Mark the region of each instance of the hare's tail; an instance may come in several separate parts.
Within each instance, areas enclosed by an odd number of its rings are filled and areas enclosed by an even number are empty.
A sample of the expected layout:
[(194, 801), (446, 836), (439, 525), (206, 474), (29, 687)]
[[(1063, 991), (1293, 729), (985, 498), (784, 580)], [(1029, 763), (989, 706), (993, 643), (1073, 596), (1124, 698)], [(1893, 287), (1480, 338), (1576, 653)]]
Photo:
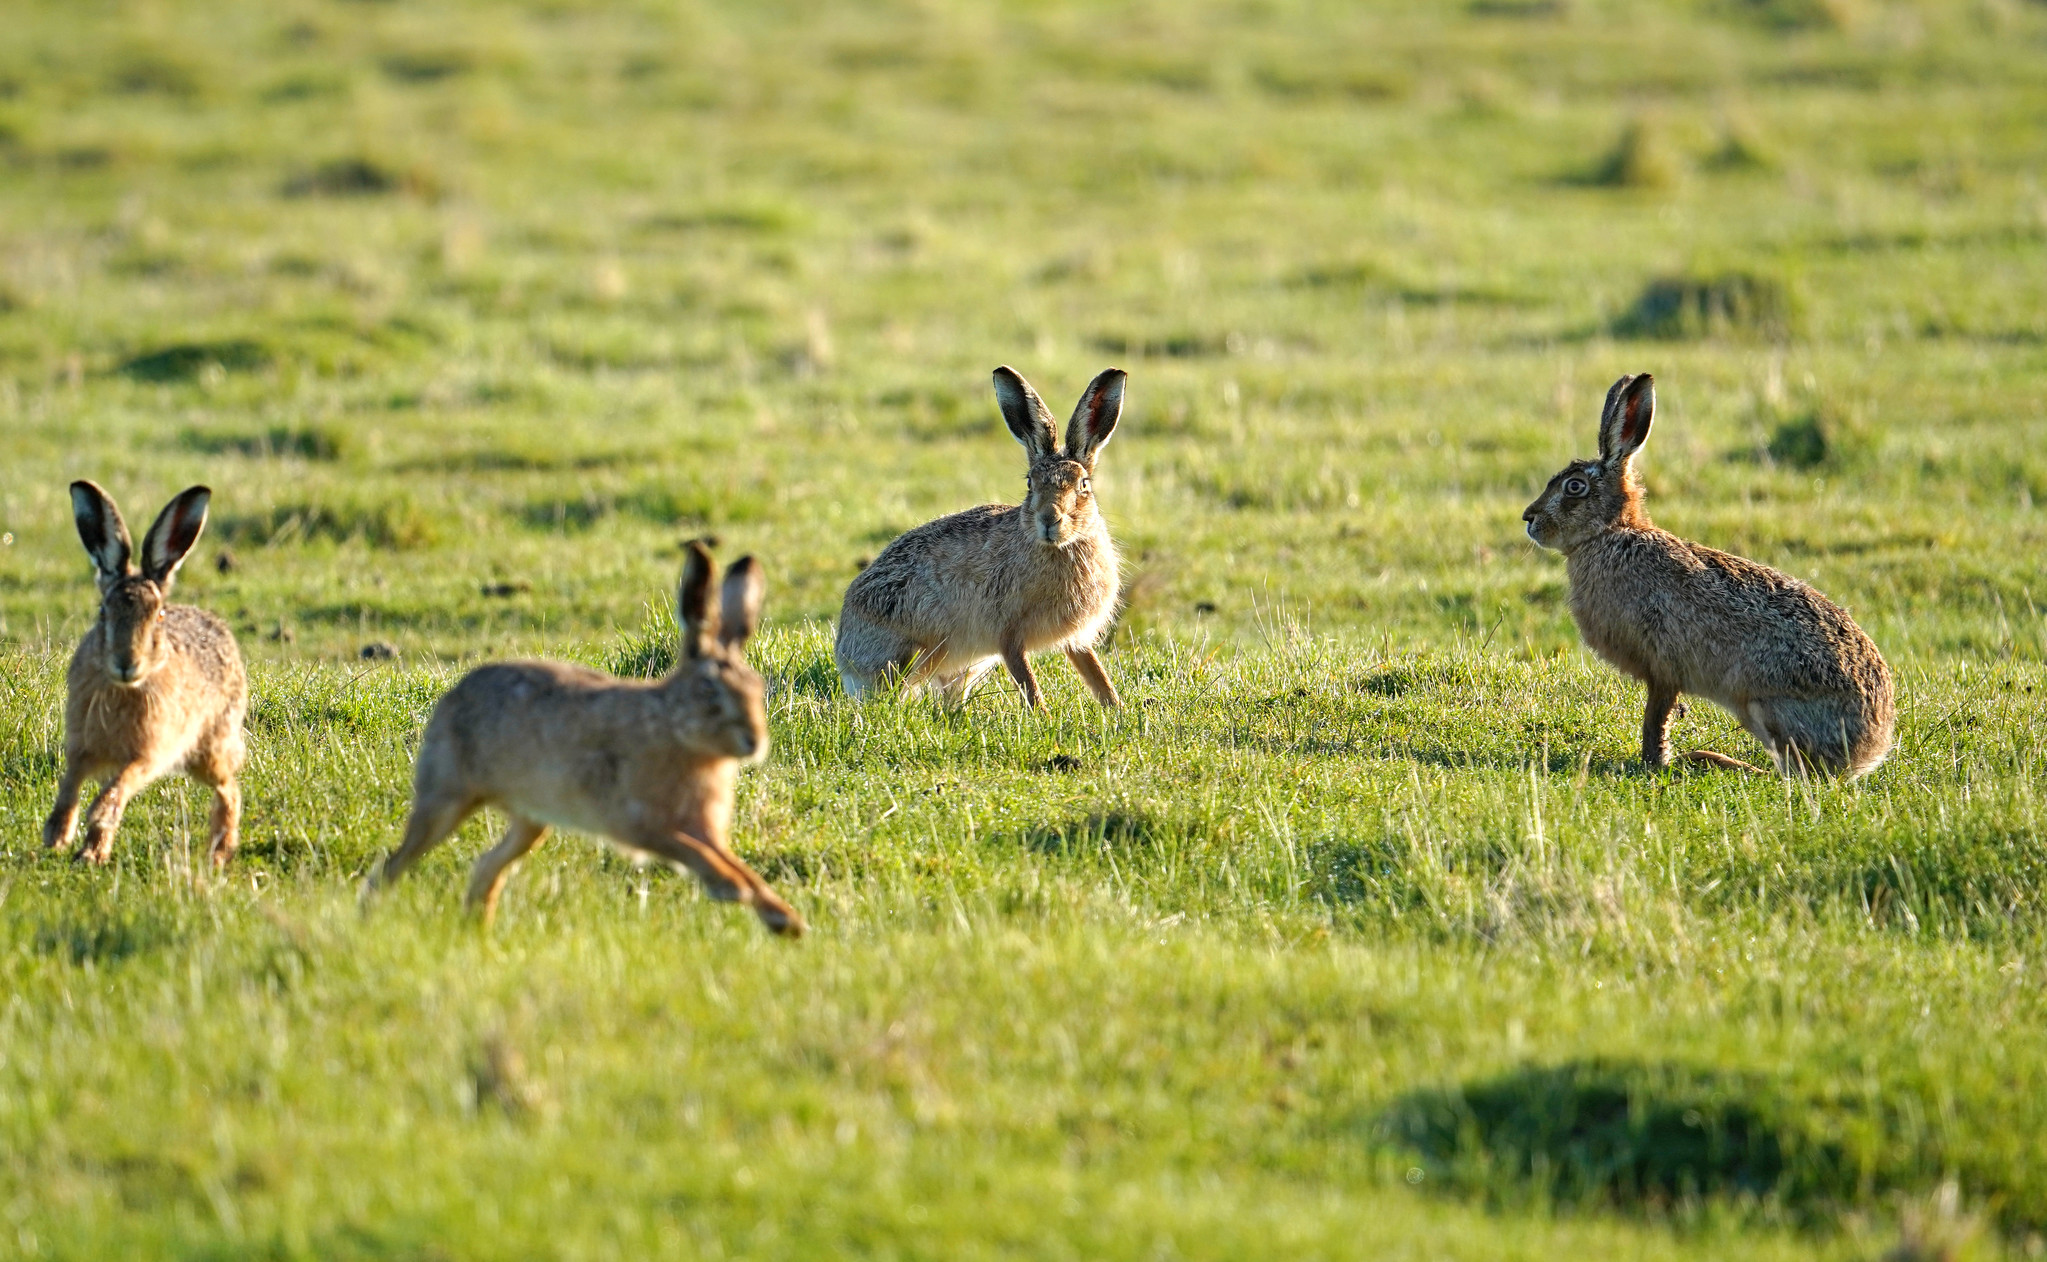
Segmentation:
[(1767, 775), (1771, 774), (1760, 767), (1744, 762), (1727, 755), (1707, 750), (1694, 750), (1683, 756), (1689, 760), (1726, 769), (1757, 775)]

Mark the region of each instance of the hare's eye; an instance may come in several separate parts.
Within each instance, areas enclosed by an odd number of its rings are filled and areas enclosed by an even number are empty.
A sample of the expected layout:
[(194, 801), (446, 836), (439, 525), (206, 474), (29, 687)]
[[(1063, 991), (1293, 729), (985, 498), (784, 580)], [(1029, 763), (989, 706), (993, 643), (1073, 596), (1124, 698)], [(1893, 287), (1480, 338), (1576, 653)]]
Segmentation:
[(1582, 478), (1574, 477), (1566, 480), (1563, 488), (1566, 494), (1573, 497), (1583, 497), (1589, 493), (1589, 484)]
[(1083, 477), (1079, 483), (1079, 487), (1082, 492), (1087, 492), (1091, 491), (1091, 482), (1087, 477)]

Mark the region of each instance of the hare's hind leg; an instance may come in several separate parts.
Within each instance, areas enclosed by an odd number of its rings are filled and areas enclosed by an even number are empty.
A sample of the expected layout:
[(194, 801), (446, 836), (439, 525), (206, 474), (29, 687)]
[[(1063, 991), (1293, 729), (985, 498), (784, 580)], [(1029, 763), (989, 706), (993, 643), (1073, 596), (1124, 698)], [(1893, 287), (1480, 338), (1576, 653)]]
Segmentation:
[[(1645, 763), (1654, 769), (1669, 765), (1671, 754), (1668, 740), (1669, 722), (1680, 691), (1673, 687), (1665, 688), (1651, 683), (1643, 723), (1643, 755)], [(1693, 750), (1680, 756), (1686, 761), (1731, 770), (1736, 770), (1754, 774), (1768, 774), (1761, 769), (1724, 754), (1709, 750)]]
[(214, 800), (209, 823), (211, 860), (216, 871), (224, 870), (239, 845), (239, 819), (241, 811), (241, 796), (237, 782), (232, 777), (213, 784)]
[(859, 698), (901, 676), (919, 656), (918, 646), (902, 636), (857, 616), (844, 614), (834, 642), (834, 659), (846, 691), (851, 696)]
[(203, 750), (193, 761), (189, 771), (193, 778), (213, 789), (214, 799), (209, 826), (211, 859), (216, 870), (224, 869), (238, 847), (241, 800), (237, 777), (245, 757), (245, 751), (236, 729), (225, 738), (217, 741), (210, 749)]
[(942, 677), (940, 684), (941, 696), (947, 705), (956, 708), (965, 705), (975, 687), (998, 665), (999, 659), (989, 658)]
[(1751, 702), (1749, 709), (1755, 721), (1752, 729), (1763, 740), (1782, 775), (1790, 777), (1839, 772), (1848, 764), (1852, 733), (1847, 730), (1839, 706), (1793, 698), (1767, 698)]
[(500, 842), (478, 859), (472, 870), (472, 876), (465, 899), (465, 905), (486, 927), (492, 922), (500, 894), (511, 873), (524, 858), (542, 842), (549, 828), (545, 824), (514, 814)]
[(406, 870), (455, 831), (483, 803), (470, 794), (430, 793), (419, 795), (408, 819), (404, 838), (400, 845), (372, 870), (364, 889), (365, 899), (400, 878)]

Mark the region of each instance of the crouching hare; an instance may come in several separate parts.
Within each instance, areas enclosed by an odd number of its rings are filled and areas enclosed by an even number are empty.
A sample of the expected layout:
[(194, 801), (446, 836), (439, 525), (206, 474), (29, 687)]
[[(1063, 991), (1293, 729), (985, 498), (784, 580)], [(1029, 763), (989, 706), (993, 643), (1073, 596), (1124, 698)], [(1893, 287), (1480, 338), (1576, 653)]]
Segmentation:
[(635, 854), (689, 869), (713, 898), (750, 905), (770, 931), (795, 937), (806, 930), (803, 919), (728, 847), (738, 766), (764, 758), (768, 747), (763, 678), (745, 663), (742, 648), (757, 627), (765, 588), (760, 565), (744, 557), (726, 575), (717, 625), (709, 621), (715, 566), (705, 546), (692, 542), (680, 586), (681, 651), (674, 671), (660, 681), (623, 680), (584, 666), (548, 661), (497, 662), (471, 671), (439, 702), (427, 726), (415, 767), (415, 799), (402, 843), (370, 874), (364, 897), (392, 883), (482, 806), (496, 805), (510, 817), (505, 834), (473, 867), (465, 904), (488, 925), (510, 871), (556, 826), (599, 834)]
[(182, 770), (214, 791), (210, 828), (211, 860), (217, 869), (225, 866), (238, 844), (240, 797), (236, 779), (245, 759), (243, 728), (248, 682), (230, 627), (209, 612), (167, 602), (176, 571), (203, 531), (211, 490), (201, 485), (184, 490), (163, 509), (143, 541), (140, 568), (133, 562), (131, 538), (116, 504), (98, 485), (81, 479), (70, 487), (76, 526), (96, 568), (101, 600), (97, 620), (81, 641), (67, 670), (65, 767), (42, 840), (50, 850), (66, 846), (75, 828), (82, 784), (90, 778), (101, 782), (76, 857), (97, 864), (107, 864), (125, 806), (134, 794), (168, 773)]
[[(1653, 378), (1648, 374), (1622, 377), (1609, 391), (1601, 420), (1598, 461), (1575, 461), (1556, 474), (1522, 516), (1535, 543), (1565, 554), (1573, 616), (1586, 642), (1606, 661), (1647, 685), (1641, 756), (1651, 769), (1668, 765), (1668, 719), (1681, 693), (1698, 693), (1723, 707), (1766, 746), (1780, 773), (1791, 775), (1817, 770), (1857, 777), (1878, 766), (1891, 748), (1894, 720), (1892, 675), (1875, 645), (1846, 612), (1803, 582), (1763, 565), (1679, 538), (1650, 524), (1632, 462), (1649, 435), (1654, 413)], [(1687, 757), (1716, 765), (1758, 770), (1722, 754), (1698, 750)]]
[(1127, 373), (1113, 368), (1100, 373), (1086, 389), (1068, 423), (1062, 452), (1050, 411), (1027, 381), (1005, 365), (994, 370), (994, 387), (1006, 425), (1028, 452), (1027, 497), (1022, 505), (991, 504), (940, 518), (897, 537), (848, 587), (836, 633), (835, 659), (847, 690), (856, 696), (890, 682), (912, 689), (936, 682), (950, 702), (960, 703), (998, 660), (1008, 668), (1030, 710), (1044, 706), (1027, 654), (1055, 649), (1064, 651), (1097, 701), (1108, 708), (1121, 704), (1094, 647), (1113, 616), (1119, 590), (1118, 556), (1096, 502), (1091, 478), (1102, 448), (1114, 432), (1122, 407)]

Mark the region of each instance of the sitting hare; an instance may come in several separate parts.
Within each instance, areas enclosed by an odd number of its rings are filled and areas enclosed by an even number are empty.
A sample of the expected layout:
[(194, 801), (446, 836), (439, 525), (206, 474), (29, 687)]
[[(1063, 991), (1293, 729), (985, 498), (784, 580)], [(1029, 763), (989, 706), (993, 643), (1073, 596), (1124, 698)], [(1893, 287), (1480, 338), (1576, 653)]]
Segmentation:
[(931, 521), (896, 538), (848, 587), (837, 630), (834, 655), (847, 690), (857, 696), (889, 680), (913, 688), (935, 681), (955, 704), (1000, 660), (1014, 677), (1026, 708), (1043, 708), (1040, 691), (1026, 655), (1055, 648), (1065, 652), (1098, 702), (1113, 708), (1120, 700), (1094, 648), (1114, 613), (1119, 590), (1118, 557), (1090, 483), (1100, 451), (1112, 435), (1122, 409), (1126, 373), (1114, 367), (1099, 374), (1084, 392), (1067, 426), (1063, 453), (1048, 408), (1021, 375), (1005, 365), (994, 370), (994, 387), (1007, 427), (1029, 453), (1026, 501), (1021, 505), (990, 504)]
[(223, 868), (237, 847), (240, 799), (236, 778), (245, 760), (243, 725), (248, 681), (231, 629), (212, 613), (166, 601), (177, 570), (203, 531), (211, 490), (201, 485), (184, 490), (164, 508), (143, 540), (140, 569), (131, 561), (132, 541), (115, 502), (93, 482), (80, 480), (70, 486), (74, 516), (83, 544), (95, 563), (101, 598), (98, 618), (79, 645), (68, 668), (64, 770), (54, 806), (43, 829), (43, 843), (52, 850), (67, 845), (75, 827), (82, 783), (97, 778), (104, 786), (88, 811), (86, 832), (76, 855), (84, 861), (106, 864), (126, 803), (135, 793), (170, 772), (182, 770), (214, 791), (210, 828), (211, 860)]
[[(1721, 705), (1766, 746), (1779, 771), (1790, 776), (1813, 768), (1860, 777), (1879, 764), (1891, 748), (1894, 718), (1892, 674), (1872, 641), (1843, 610), (1806, 584), (1777, 570), (1678, 538), (1650, 524), (1631, 460), (1648, 438), (1654, 411), (1653, 379), (1647, 374), (1620, 378), (1608, 393), (1601, 422), (1599, 460), (1573, 462), (1556, 475), (1522, 516), (1535, 543), (1566, 554), (1572, 614), (1586, 642), (1606, 661), (1648, 685), (1642, 732), (1643, 761), (1653, 769), (1668, 764), (1668, 719), (1681, 692), (1697, 693)], [(1699, 761), (1755, 770), (1724, 755), (1701, 750), (1688, 756)]]
[(402, 844), (371, 873), (364, 895), (391, 884), (481, 807), (495, 804), (511, 817), (502, 841), (475, 862), (465, 902), (487, 925), (511, 870), (556, 826), (598, 834), (637, 854), (688, 868), (714, 898), (748, 904), (774, 933), (801, 935), (805, 922), (728, 847), (737, 768), (765, 757), (768, 744), (762, 677), (744, 662), (742, 647), (758, 626), (765, 585), (758, 563), (750, 556), (733, 565), (723, 584), (721, 617), (715, 629), (708, 621), (715, 567), (705, 545), (692, 541), (678, 595), (681, 649), (675, 669), (660, 681), (622, 680), (581, 665), (544, 661), (500, 662), (476, 668), (441, 699), (428, 723), (415, 767), (415, 799)]

